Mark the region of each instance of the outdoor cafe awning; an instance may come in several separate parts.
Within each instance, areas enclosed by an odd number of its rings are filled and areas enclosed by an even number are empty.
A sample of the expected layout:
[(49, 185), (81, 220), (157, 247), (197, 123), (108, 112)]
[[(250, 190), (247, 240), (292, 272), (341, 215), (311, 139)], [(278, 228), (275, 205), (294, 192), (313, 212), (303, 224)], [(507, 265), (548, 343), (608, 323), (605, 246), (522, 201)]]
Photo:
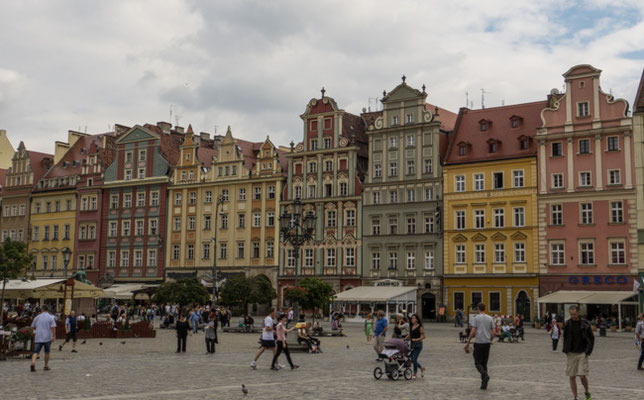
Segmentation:
[(334, 303), (364, 303), (409, 302), (416, 302), (417, 296), (417, 288), (412, 286), (397, 286), (393, 287), (373, 286), (362, 286), (353, 288), (337, 294), (333, 300)]
[(123, 300), (133, 299), (134, 292), (143, 288), (143, 283), (131, 283), (129, 284), (117, 284), (113, 285), (108, 288), (103, 289), (104, 293), (105, 294), (101, 297)]
[[(16, 299), (37, 298), (41, 299), (64, 298), (64, 287), (65, 279), (45, 278), (33, 280), (8, 280), (5, 290), (5, 298)], [(95, 286), (75, 280), (73, 298), (98, 298), (103, 296), (103, 290)], [(68, 297), (71, 298), (71, 293), (68, 292)]]
[(544, 304), (548, 303), (559, 304), (637, 304), (637, 300), (632, 299), (636, 294), (626, 291), (579, 291), (561, 290), (538, 298), (537, 302)]

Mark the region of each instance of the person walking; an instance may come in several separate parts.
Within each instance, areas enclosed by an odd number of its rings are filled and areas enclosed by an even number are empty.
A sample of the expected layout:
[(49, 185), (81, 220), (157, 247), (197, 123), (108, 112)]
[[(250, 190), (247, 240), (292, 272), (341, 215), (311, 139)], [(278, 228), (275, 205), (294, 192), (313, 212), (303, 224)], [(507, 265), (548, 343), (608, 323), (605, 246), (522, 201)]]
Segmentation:
[(288, 329), (289, 324), (293, 321), (294, 316), (294, 312), (292, 307), (289, 307), (288, 310), (286, 326)]
[(573, 305), (569, 307), (570, 318), (565, 322), (563, 334), (563, 351), (567, 356), (567, 364), (566, 373), (569, 377), (571, 390), (575, 399), (578, 399), (578, 395), (576, 377), (578, 376), (584, 388), (586, 400), (592, 400), (589, 388), (587, 377), (589, 373), (589, 363), (588, 358), (592, 353), (594, 345), (594, 336), (589, 322), (579, 316), (578, 306)]
[(378, 357), (375, 361), (382, 361), (382, 352), (384, 348), (384, 343), (386, 335), (386, 332), (388, 328), (387, 321), (383, 316), (384, 315), (382, 311), (378, 311), (375, 332), (375, 342), (374, 349)]
[(644, 313), (639, 315), (639, 320), (636, 326), (635, 333), (638, 344), (640, 351), (640, 356), (638, 361), (637, 370), (643, 370), (642, 365), (644, 361)]
[(177, 353), (186, 352), (186, 345), (188, 333), (190, 329), (190, 324), (186, 318), (185, 314), (181, 313), (176, 323)]
[(217, 324), (216, 317), (214, 313), (210, 312), (208, 319), (205, 330), (205, 338), (207, 350), (207, 354), (215, 354), (215, 345), (217, 342), (217, 332), (216, 334)]
[(365, 327), (365, 333), (367, 340), (367, 344), (371, 344), (371, 343), (373, 336), (373, 318), (372, 314), (368, 314), (366, 319), (365, 320), (365, 324), (364, 329)]
[(406, 337), (410, 340), (411, 348), (411, 354), (413, 366), (414, 373), (413, 378), (416, 379), (417, 375), (417, 370), (420, 369), (421, 371), (421, 377), (424, 377), (425, 368), (421, 366), (418, 362), (418, 358), (423, 348), (423, 341), (426, 337), (424, 328), (418, 314), (413, 314), (411, 317), (411, 327), (409, 333)]
[(279, 322), (277, 326), (275, 331), (277, 340), (277, 350), (274, 354), (271, 365), (271, 370), (278, 370), (279, 368), (275, 366), (279, 356), (283, 351), (286, 356), (288, 362), (292, 370), (299, 368), (299, 365), (295, 365), (292, 361), (290, 355), (286, 342), (286, 334), (294, 330), (295, 328), (288, 329), (285, 327), (287, 323), (287, 314), (281, 314), (278, 319)]
[(44, 347), (45, 357), (45, 363), (44, 370), (49, 372), (50, 368), (49, 365), (51, 344), (55, 341), (55, 334), (56, 322), (54, 317), (49, 312), (48, 305), (43, 305), (38, 315), (34, 319), (30, 327), (35, 328), (34, 346), (30, 369), (31, 372), (36, 372), (35, 363), (40, 352)]
[(471, 329), (467, 342), (465, 346), (465, 352), (470, 353), (469, 345), (472, 339), (475, 338), (473, 356), (476, 368), (481, 376), (481, 389), (486, 390), (490, 378), (487, 369), (490, 349), (493, 337), (494, 321), (492, 317), (485, 313), (486, 307), (485, 303), (479, 303), (477, 307), (479, 314), (472, 318)]
[(59, 346), (59, 351), (62, 351), (64, 345), (68, 343), (72, 339), (72, 353), (77, 353), (76, 348), (77, 337), (78, 325), (77, 317), (75, 315), (75, 311), (71, 310), (69, 315), (67, 317), (65, 323), (66, 338), (64, 342)]
[(274, 356), (276, 351), (275, 348), (274, 325), (275, 310), (276, 309), (272, 308), (268, 316), (264, 320), (262, 325), (261, 348), (256, 354), (250, 365), (251, 369), (256, 369), (256, 362), (266, 349), (272, 350)]
[(557, 322), (553, 318), (553, 322), (548, 332), (550, 334), (552, 341), (552, 351), (556, 353), (557, 349), (558, 343), (561, 336), (561, 331)]
[(194, 335), (198, 333), (199, 322), (200, 318), (199, 313), (197, 308), (194, 308), (190, 314), (189, 317), (190, 323), (192, 327), (192, 331)]

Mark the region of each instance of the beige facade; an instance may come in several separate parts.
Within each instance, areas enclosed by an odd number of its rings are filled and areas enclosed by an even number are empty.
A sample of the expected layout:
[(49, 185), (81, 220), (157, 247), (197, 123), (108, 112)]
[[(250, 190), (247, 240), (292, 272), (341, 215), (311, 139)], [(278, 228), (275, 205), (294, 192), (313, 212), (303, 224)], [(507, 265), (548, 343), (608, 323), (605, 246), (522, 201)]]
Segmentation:
[[(249, 276), (265, 275), (277, 288), (278, 257), (276, 250), (279, 243), (279, 201), (285, 178), (278, 151), (268, 138), (262, 143), (253, 143), (233, 138), (230, 128), (218, 147), (213, 149), (200, 143), (204, 139), (189, 132), (180, 148), (181, 157), (171, 177), (168, 202), (168, 244), (166, 277), (173, 278), (192, 275), (210, 278), (213, 264), (213, 257), (217, 257), (217, 273), (220, 280), (232, 274), (243, 273)], [(217, 200), (220, 195), (224, 203), (217, 207)], [(212, 243), (216, 230), (216, 243)]]
[(7, 136), (6, 130), (0, 129), (0, 169), (9, 169), (12, 165), (12, 159), (14, 155), (15, 151), (12, 145)]

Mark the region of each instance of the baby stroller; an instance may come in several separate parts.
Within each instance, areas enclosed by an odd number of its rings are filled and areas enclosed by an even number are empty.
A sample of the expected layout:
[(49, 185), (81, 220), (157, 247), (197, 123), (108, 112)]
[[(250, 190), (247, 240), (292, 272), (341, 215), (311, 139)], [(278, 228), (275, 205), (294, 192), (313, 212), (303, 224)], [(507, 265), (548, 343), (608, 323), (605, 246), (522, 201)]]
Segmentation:
[(402, 375), (407, 380), (411, 380), (413, 375), (411, 368), (412, 364), (410, 351), (409, 347), (405, 341), (401, 339), (390, 339), (384, 342), (384, 349), (381, 355), (385, 360), (384, 364), (385, 370), (383, 371), (381, 367), (375, 367), (373, 374), (375, 379), (380, 379), (383, 375), (385, 373), (390, 380), (398, 380)]

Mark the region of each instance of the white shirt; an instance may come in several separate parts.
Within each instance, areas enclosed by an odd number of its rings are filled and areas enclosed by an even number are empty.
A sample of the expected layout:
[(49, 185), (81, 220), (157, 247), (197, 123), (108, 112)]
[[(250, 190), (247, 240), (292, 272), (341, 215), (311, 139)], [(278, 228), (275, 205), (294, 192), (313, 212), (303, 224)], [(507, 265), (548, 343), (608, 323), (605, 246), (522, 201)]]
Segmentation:
[[(272, 316), (268, 316), (264, 319), (263, 323), (263, 327), (264, 329), (262, 333), (262, 340), (273, 341), (274, 339), (273, 326), (274, 322)], [(265, 327), (270, 327), (271, 329), (270, 331), (266, 331)]]
[(288, 319), (291, 320), (293, 319), (293, 314), (294, 314), (293, 310), (290, 310), (288, 313)]

